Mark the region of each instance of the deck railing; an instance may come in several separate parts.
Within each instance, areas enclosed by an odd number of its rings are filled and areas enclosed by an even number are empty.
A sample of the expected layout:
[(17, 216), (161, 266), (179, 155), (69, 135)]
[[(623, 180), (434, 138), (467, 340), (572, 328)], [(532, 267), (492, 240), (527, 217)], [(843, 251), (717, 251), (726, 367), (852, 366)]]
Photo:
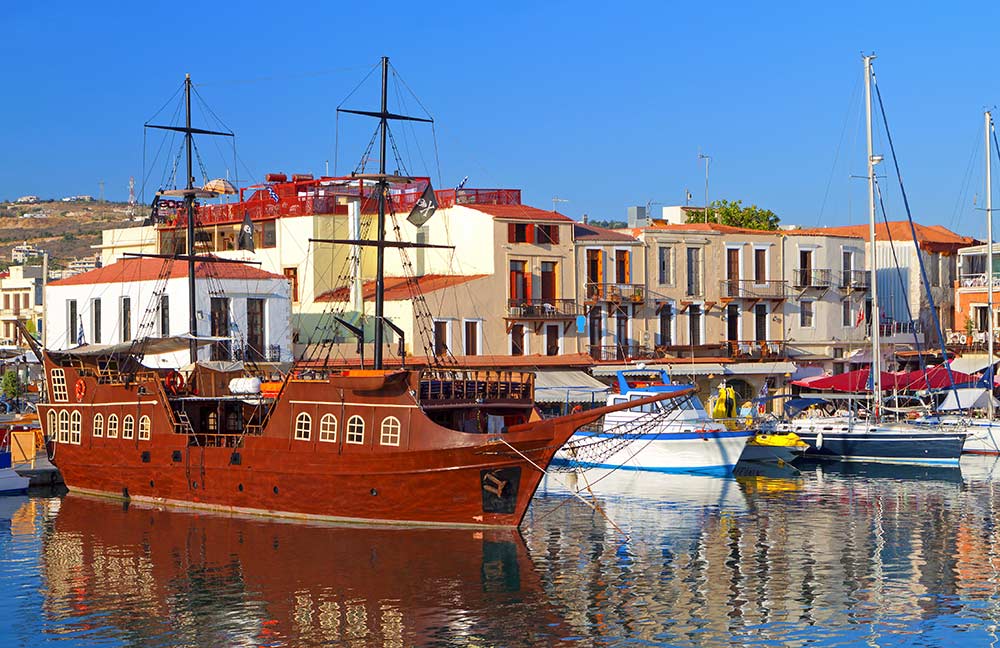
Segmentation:
[(575, 300), (569, 299), (508, 299), (507, 314), (511, 319), (565, 319), (574, 317), (583, 313), (582, 308)]
[(617, 283), (607, 283), (587, 282), (586, 287), (586, 295), (588, 300), (595, 301), (635, 303), (643, 303), (646, 298), (645, 284)]
[(422, 405), (452, 403), (509, 401), (534, 403), (534, 374), (530, 372), (490, 370), (442, 369), (430, 369), (422, 372), (420, 378), (419, 399)]
[(785, 299), (788, 293), (787, 282), (783, 280), (769, 280), (761, 282), (754, 280), (721, 280), (720, 285), (720, 294), (724, 297), (743, 299)]
[(649, 359), (654, 357), (654, 352), (647, 346), (636, 344), (625, 344), (623, 345), (590, 345), (589, 350), (589, 354), (594, 360), (601, 361), (609, 361), (639, 359)]
[(803, 268), (793, 269), (793, 285), (797, 288), (827, 288), (833, 286), (833, 274), (831, 270), (827, 269)]

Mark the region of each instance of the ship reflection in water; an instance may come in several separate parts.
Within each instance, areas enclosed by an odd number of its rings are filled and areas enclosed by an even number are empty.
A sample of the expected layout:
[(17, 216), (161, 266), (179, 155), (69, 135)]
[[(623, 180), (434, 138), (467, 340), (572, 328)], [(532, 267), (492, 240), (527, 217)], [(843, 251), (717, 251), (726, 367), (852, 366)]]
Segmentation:
[[(752, 471), (733, 478), (589, 471), (584, 477), (562, 474), (544, 481), (520, 534), (500, 531), (374, 529), (297, 524), (139, 507), (81, 497), (16, 499), (0, 511), (0, 582), (9, 593), (6, 616), (15, 644), (185, 646), (189, 645), (510, 646), (623, 644), (712, 646), (745, 645), (983, 645), (997, 640), (1000, 599), (1000, 463), (994, 458), (968, 457), (960, 468), (862, 467), (850, 464), (810, 464), (801, 472)], [(573, 487), (599, 503), (602, 515), (570, 495)]]

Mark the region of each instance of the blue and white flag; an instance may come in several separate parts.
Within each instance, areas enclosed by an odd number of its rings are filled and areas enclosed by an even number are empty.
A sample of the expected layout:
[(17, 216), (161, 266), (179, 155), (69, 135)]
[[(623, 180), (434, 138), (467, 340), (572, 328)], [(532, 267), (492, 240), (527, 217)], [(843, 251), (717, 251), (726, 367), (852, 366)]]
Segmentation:
[(77, 343), (80, 347), (86, 343), (84, 328), (84, 323), (82, 315), (79, 318), (79, 323), (77, 333)]
[(465, 176), (462, 180), (456, 187), (456, 191), (463, 189), (468, 179), (468, 176)]
[(280, 198), (272, 186), (268, 186), (267, 191), (270, 197), (275, 203), (280, 203)]

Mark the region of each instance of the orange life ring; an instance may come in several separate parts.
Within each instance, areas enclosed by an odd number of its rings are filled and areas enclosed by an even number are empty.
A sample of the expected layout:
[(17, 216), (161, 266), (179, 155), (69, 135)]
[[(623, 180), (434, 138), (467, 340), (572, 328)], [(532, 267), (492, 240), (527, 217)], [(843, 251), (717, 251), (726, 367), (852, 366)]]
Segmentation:
[(184, 378), (177, 370), (171, 370), (164, 379), (164, 384), (167, 390), (175, 395), (184, 385)]
[(86, 383), (82, 378), (78, 378), (75, 384), (75, 397), (78, 402), (82, 402), (86, 394)]

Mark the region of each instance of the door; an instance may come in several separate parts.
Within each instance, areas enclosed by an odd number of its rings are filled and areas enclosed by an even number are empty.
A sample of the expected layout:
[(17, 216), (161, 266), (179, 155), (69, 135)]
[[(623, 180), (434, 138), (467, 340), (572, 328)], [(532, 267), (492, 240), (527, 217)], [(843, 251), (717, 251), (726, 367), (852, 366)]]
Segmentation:
[(519, 306), (529, 304), (530, 300), (530, 289), (526, 272), (526, 261), (510, 261), (510, 298), (513, 305)]
[(551, 324), (546, 326), (546, 355), (551, 356), (559, 355), (560, 347), (559, 339), (560, 335), (560, 326)]
[(757, 304), (754, 311), (755, 327), (755, 340), (759, 342), (766, 341), (767, 339), (767, 319), (768, 317), (767, 306), (762, 304)]
[(727, 340), (731, 342), (737, 342), (740, 338), (740, 315), (739, 308), (736, 304), (731, 304), (726, 307), (727, 323)]
[(524, 355), (525, 351), (525, 333), (524, 326), (520, 324), (516, 324), (511, 327), (511, 355), (516, 356)]
[(600, 292), (600, 285), (603, 279), (603, 266), (601, 250), (590, 249), (586, 251), (586, 272), (587, 294), (588, 298), (599, 296)]
[(800, 274), (799, 283), (800, 286), (811, 286), (812, 268), (812, 251), (800, 250), (799, 270)]
[(623, 308), (618, 308), (616, 314), (616, 333), (617, 359), (624, 359), (628, 351), (629, 344), (628, 319), (628, 312)]
[(592, 356), (599, 359), (600, 350), (603, 343), (603, 315), (601, 306), (595, 306), (590, 310), (589, 317), (589, 342), (591, 349)]
[(689, 345), (696, 346), (701, 344), (701, 325), (702, 313), (700, 305), (691, 305), (688, 310), (689, 314)]
[[(210, 334), (214, 337), (223, 337), (228, 338), (230, 334), (229, 299), (222, 297), (211, 297), (211, 315), (210, 319), (211, 329)], [(231, 353), (230, 342), (228, 339), (223, 341), (213, 343), (212, 348), (212, 360), (231, 360)]]
[(556, 298), (556, 262), (544, 261), (541, 264), (541, 300), (545, 303), (551, 304)]
[(259, 298), (248, 298), (246, 305), (246, 347), (245, 358), (257, 362), (263, 361), (266, 357), (264, 311), (264, 300)]
[(739, 280), (739, 266), (740, 250), (737, 248), (730, 248), (726, 250), (727, 256), (726, 266), (727, 268), (726, 277), (727, 275), (728, 293), (729, 296), (738, 296)]

